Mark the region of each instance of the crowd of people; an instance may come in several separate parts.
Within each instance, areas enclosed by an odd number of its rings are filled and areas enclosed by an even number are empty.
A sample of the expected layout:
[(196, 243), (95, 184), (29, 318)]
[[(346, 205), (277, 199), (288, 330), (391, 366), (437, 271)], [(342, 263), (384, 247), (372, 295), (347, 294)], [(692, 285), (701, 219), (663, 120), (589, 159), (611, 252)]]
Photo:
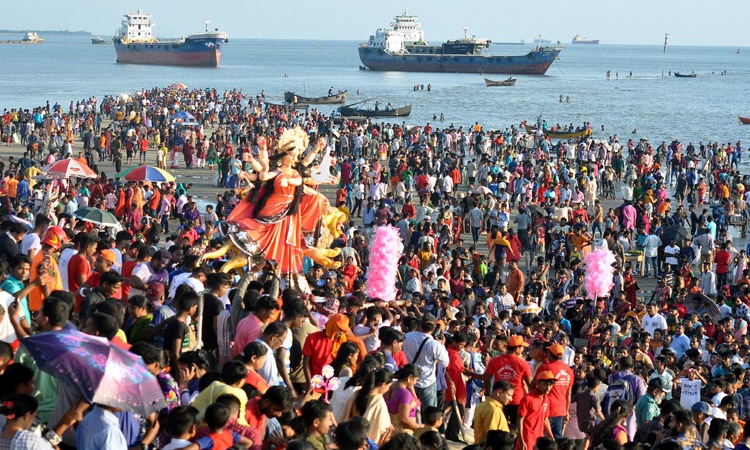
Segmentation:
[[(451, 440), (472, 449), (538, 450), (746, 448), (750, 395), (747, 326), (750, 317), (750, 272), (746, 250), (732, 241), (743, 239), (750, 197), (740, 168), (743, 144), (619, 142), (618, 136), (551, 142), (546, 129), (575, 129), (538, 120), (533, 135), (518, 127), (489, 131), (477, 123), (470, 127), (408, 127), (403, 123), (337, 122), (316, 111), (268, 105), (264, 93), (253, 97), (236, 91), (154, 89), (130, 96), (94, 98), (64, 107), (49, 104), (30, 111), (6, 110), (0, 118), (3, 139), (24, 144), (24, 157), (1, 161), (0, 325), (1, 448), (230, 448), (237, 445), (257, 449), (445, 449)], [(111, 344), (140, 356), (163, 390), (167, 408), (145, 417), (82, 397), (39, 367), (23, 346), (23, 339), (43, 333), (65, 333), (75, 329), (110, 340)], [(283, 214), (255, 208), (258, 188), (293, 197), (295, 179), (306, 179), (307, 161), (316, 160), (321, 136), (335, 157), (336, 188), (330, 191), (331, 205), (348, 218), (336, 228), (324, 259), (299, 255), (305, 284), (293, 283), (292, 262), (267, 257), (264, 264), (243, 268), (210, 256), (244, 230), (255, 239), (259, 220), (268, 226), (309, 211), (305, 198), (317, 199), (314, 186), (305, 186), (299, 213), (290, 207)], [(205, 171), (221, 190), (214, 204), (199, 212), (191, 184), (121, 181), (123, 150), (126, 162), (176, 166)], [(378, 227), (395, 226), (405, 246), (394, 281), (399, 295), (388, 300), (368, 296), (367, 276)], [(610, 250), (616, 259), (610, 292), (587, 292), (586, 256), (594, 249)], [(39, 180), (40, 166), (74, 155), (100, 174), (96, 179)], [(78, 207), (107, 209), (120, 220), (120, 232), (75, 218)], [(312, 139), (296, 154), (282, 148), (284, 131), (300, 129)], [(296, 247), (307, 248), (320, 233), (303, 225)], [(191, 126), (171, 120), (178, 111), (191, 114)], [(285, 243), (275, 243), (272, 255), (284, 255)], [(98, 169), (114, 164), (114, 178)], [(266, 151), (280, 155), (269, 167)]]

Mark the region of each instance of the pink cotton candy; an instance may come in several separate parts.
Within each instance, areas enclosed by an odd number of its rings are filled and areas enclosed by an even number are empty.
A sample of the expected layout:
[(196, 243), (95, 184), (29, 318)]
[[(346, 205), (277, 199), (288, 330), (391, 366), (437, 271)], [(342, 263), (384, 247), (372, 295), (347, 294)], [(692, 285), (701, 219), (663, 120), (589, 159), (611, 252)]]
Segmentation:
[(396, 283), (398, 267), (398, 261), (403, 249), (403, 244), (401, 240), (399, 230), (394, 227), (385, 225), (377, 228), (375, 237), (370, 248), (371, 252), (367, 274), (367, 281), (366, 285), (368, 297), (379, 298), (387, 301), (391, 301), (395, 299), (397, 294)]
[(607, 297), (614, 286), (613, 279), (614, 269), (613, 265), (616, 261), (614, 254), (610, 250), (598, 249), (587, 255), (583, 262), (585, 270), (585, 285), (587, 293), (587, 298), (595, 300), (599, 297)]

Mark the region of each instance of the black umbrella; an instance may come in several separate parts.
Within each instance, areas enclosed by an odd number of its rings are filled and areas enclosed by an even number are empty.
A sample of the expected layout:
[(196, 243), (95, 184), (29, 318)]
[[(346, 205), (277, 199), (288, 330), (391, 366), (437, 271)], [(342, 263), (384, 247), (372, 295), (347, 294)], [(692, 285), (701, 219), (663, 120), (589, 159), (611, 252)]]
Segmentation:
[(685, 299), (684, 304), (688, 305), (693, 303), (695, 299), (699, 299), (701, 301), (700, 306), (701, 308), (705, 308), (706, 313), (710, 316), (713, 322), (716, 323), (720, 320), (722, 314), (720, 309), (716, 303), (708, 297), (702, 294), (689, 294)]
[(688, 229), (683, 226), (678, 225), (674, 225), (668, 227), (663, 230), (661, 239), (664, 245), (668, 245), (673, 238), (680, 242), (691, 237), (691, 233)]
[(529, 210), (532, 214), (540, 215), (542, 217), (548, 217), (549, 213), (543, 208), (537, 205), (531, 204), (529, 205), (527, 205), (527, 206)]

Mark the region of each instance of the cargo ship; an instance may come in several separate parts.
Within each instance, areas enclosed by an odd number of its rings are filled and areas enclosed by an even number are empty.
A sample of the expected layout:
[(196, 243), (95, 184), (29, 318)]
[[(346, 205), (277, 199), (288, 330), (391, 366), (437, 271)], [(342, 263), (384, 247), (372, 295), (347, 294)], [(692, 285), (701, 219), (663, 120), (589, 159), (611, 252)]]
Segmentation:
[(37, 33), (33, 32), (27, 32), (24, 38), (20, 40), (6, 40), (0, 41), (0, 44), (41, 44), (44, 42), (44, 38), (39, 37)]
[(492, 41), (468, 36), (468, 29), (464, 29), (464, 38), (449, 40), (440, 45), (430, 45), (424, 39), (424, 34), (417, 17), (409, 14), (406, 10), (402, 15), (396, 16), (388, 28), (379, 29), (372, 35), (367, 43), (360, 44), (358, 51), (364, 70), (388, 71), (467, 73), (502, 74), (526, 74), (543, 75), (555, 60), (564, 47), (544, 47), (538, 46), (527, 54), (514, 56), (482, 54), (483, 50), (490, 47)]
[(600, 40), (589, 40), (584, 37), (580, 35), (576, 35), (572, 40), (572, 44), (592, 44), (596, 45), (600, 44)]
[(153, 36), (152, 29), (155, 23), (152, 19), (152, 15), (138, 11), (126, 14), (121, 27), (113, 40), (117, 56), (117, 63), (213, 67), (218, 67), (221, 56), (221, 46), (228, 41), (227, 33), (217, 30), (209, 31), (208, 27), (209, 21), (204, 21), (206, 25), (206, 31), (175, 39), (158, 39)]

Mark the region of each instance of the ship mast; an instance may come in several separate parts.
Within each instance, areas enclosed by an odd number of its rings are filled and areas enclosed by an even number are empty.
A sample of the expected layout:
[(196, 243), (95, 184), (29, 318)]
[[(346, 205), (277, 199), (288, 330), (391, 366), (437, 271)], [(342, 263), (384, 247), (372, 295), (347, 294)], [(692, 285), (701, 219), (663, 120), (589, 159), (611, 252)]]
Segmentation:
[(206, 30), (205, 30), (207, 34), (209, 31), (209, 24), (212, 22), (209, 20), (205, 20), (202, 22), (204, 22)]
[(669, 35), (665, 33), (665, 37), (663, 51), (665, 54), (667, 50), (668, 41), (668, 37)]

